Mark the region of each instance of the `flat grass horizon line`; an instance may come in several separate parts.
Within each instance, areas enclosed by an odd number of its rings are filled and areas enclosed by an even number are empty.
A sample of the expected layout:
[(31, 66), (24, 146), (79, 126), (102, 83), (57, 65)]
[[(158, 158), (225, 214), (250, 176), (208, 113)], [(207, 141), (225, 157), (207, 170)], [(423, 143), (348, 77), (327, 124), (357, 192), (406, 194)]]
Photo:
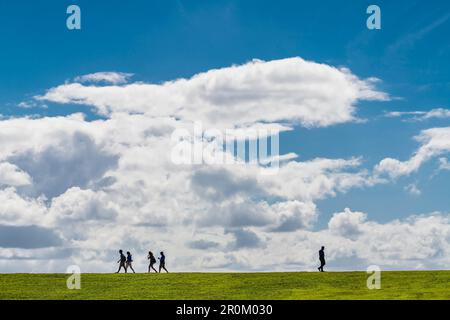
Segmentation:
[[(332, 270), (326, 271), (322, 273), (317, 271), (307, 271), (303, 270), (301, 271), (172, 271), (168, 273), (159, 273), (151, 272), (149, 273), (144, 271), (135, 273), (131, 272), (126, 273), (122, 272), (118, 273), (112, 271), (110, 272), (81, 272), (81, 274), (101, 275), (124, 274), (128, 275), (137, 274), (164, 274), (168, 275), (173, 274), (273, 274), (280, 273), (278, 274), (286, 273), (284, 274), (293, 273), (297, 274), (300, 273), (326, 274), (329, 273), (337, 274), (335, 273), (367, 273), (372, 271), (362, 270)], [(429, 272), (443, 272), (450, 271), (450, 269), (439, 269), (417, 270), (404, 269), (404, 270), (381, 269), (381, 273), (388, 272)], [(65, 274), (72, 274), (68, 272), (0, 272), (1, 275), (13, 274), (20, 275), (25, 274), (36, 275)]]

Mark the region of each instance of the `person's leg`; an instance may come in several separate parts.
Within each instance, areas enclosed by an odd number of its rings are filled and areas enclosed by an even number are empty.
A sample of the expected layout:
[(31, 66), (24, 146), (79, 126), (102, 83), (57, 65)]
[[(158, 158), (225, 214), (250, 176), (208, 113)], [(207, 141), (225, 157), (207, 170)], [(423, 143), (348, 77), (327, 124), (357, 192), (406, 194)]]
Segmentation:
[(150, 267), (157, 273), (158, 272), (154, 267), (153, 265), (155, 264), (151, 264)]
[(324, 272), (323, 268), (325, 264), (326, 263), (322, 260), (321, 259), (320, 271), (323, 272)]
[(165, 266), (165, 264), (162, 266), (163, 268), (166, 272), (167, 273), (169, 273)]
[(161, 271), (162, 265), (160, 263), (159, 268), (159, 273), (161, 273)]
[(133, 272), (134, 274), (135, 272), (135, 270), (133, 268), (131, 263), (130, 262), (130, 267)]

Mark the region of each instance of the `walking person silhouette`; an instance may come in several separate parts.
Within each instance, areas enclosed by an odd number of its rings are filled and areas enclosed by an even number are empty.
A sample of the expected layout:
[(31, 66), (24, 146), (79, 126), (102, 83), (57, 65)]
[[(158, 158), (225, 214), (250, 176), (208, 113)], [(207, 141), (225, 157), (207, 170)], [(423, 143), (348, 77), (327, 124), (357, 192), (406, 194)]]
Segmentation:
[(128, 250), (127, 254), (126, 263), (126, 267), (125, 272), (127, 272), (127, 268), (130, 267), (134, 274), (135, 272), (135, 271), (132, 266), (132, 262), (133, 262), (131, 253)]
[(325, 247), (323, 245), (319, 251), (319, 255), (320, 265), (318, 268), (318, 269), (320, 272), (324, 272), (323, 268), (325, 265), (326, 264), (325, 259), (325, 255), (324, 251)]
[(119, 264), (119, 268), (117, 272), (115, 273), (119, 273), (122, 267), (125, 271), (125, 274), (127, 270), (126, 269), (126, 259), (125, 255), (124, 255), (122, 250), (119, 250), (120, 257), (118, 261), (116, 262), (121, 264)]
[(148, 273), (150, 273), (152, 268), (157, 274), (158, 272), (153, 266), (156, 262), (156, 260), (152, 252), (150, 250), (148, 253), (147, 259), (149, 260)]
[(157, 258), (160, 260), (159, 269), (159, 273), (161, 273), (161, 269), (163, 269), (168, 273), (169, 273), (165, 266), (165, 257), (164, 252), (160, 251), (161, 257)]

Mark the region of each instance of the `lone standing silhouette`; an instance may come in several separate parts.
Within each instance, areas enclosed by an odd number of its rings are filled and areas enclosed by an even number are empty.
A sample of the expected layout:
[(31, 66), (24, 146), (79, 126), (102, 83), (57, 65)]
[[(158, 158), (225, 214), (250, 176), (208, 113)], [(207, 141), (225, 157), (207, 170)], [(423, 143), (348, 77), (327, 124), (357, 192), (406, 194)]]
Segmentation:
[(319, 249), (319, 253), (320, 267), (319, 265), (318, 269), (320, 272), (324, 272), (323, 268), (325, 265), (326, 264), (325, 259), (325, 255), (324, 251), (325, 247), (323, 246), (322, 246), (320, 251)]

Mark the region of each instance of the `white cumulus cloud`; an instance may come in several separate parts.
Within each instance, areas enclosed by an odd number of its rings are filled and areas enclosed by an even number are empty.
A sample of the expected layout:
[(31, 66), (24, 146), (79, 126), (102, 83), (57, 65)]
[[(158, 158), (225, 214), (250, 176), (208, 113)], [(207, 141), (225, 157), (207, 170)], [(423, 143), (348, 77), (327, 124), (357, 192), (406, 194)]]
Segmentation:
[(376, 174), (386, 174), (393, 178), (397, 178), (401, 176), (407, 175), (418, 170), (423, 164), (433, 158), (450, 152), (450, 127), (443, 127), (439, 128), (434, 128), (423, 130), (415, 139), (422, 144), (421, 145), (411, 158), (405, 161), (392, 158), (384, 158), (375, 168)]
[(15, 186), (20, 186), (27, 185), (31, 184), (31, 177), (27, 173), (23, 171), (15, 165), (7, 162), (0, 162), (0, 185)]
[(394, 111), (386, 113), (386, 117), (394, 118), (398, 117), (407, 118), (403, 121), (423, 121), (429, 119), (446, 119), (450, 118), (450, 110), (445, 108), (435, 108), (428, 111)]
[[(253, 61), (246, 64), (204, 72), (187, 79), (180, 79), (160, 84), (131, 83), (120, 85), (69, 83), (52, 88), (38, 98), (59, 103), (76, 103), (94, 106), (106, 118), (88, 122), (81, 114), (53, 117), (0, 119), (0, 225), (11, 235), (0, 249), (0, 271), (64, 271), (68, 264), (79, 264), (84, 272), (114, 271), (117, 249), (133, 251), (137, 270), (146, 270), (146, 253), (149, 249), (166, 251), (170, 270), (314, 270), (317, 266), (317, 250), (324, 244), (330, 267), (337, 269), (362, 269), (373, 263), (388, 268), (404, 268), (441, 267), (450, 263), (450, 226), (448, 214), (436, 213), (382, 223), (370, 220), (367, 213), (347, 209), (334, 214), (325, 228), (317, 229), (316, 222), (320, 213), (316, 206), (319, 200), (337, 196), (355, 188), (366, 188), (382, 182), (381, 173), (397, 176), (415, 171), (426, 161), (449, 152), (449, 128), (435, 128), (423, 131), (419, 136), (420, 147), (410, 160), (382, 160), (375, 175), (362, 168), (363, 159), (358, 156), (338, 159), (316, 158), (300, 161), (294, 152), (279, 156), (281, 162), (276, 175), (263, 175), (259, 165), (247, 163), (230, 155), (231, 164), (176, 164), (171, 161), (172, 131), (189, 127), (198, 119), (208, 126), (233, 129), (267, 127), (288, 130), (298, 124), (308, 127), (321, 127), (355, 120), (357, 103), (361, 100), (387, 100), (388, 95), (375, 89), (376, 79), (360, 79), (348, 70), (295, 58), (272, 61)], [(31, 229), (38, 236), (47, 230), (53, 235), (34, 250), (27, 239), (12, 237), (17, 229), (22, 235)], [(204, 145), (215, 143), (203, 140)]]
[(115, 85), (122, 84), (126, 83), (128, 80), (133, 74), (129, 73), (117, 72), (97, 72), (95, 73), (94, 73), (78, 76), (73, 80), (76, 82), (82, 82), (80, 83), (87, 82), (103, 82), (110, 83)]
[(166, 82), (162, 84), (132, 83), (121, 86), (86, 86), (80, 83), (68, 83), (50, 89), (36, 99), (61, 103), (74, 103), (94, 106), (104, 116), (115, 112), (144, 113), (154, 116), (171, 116), (190, 121), (200, 121), (212, 127), (232, 128), (260, 122), (275, 122), (284, 121), (310, 127), (321, 127), (355, 120), (355, 104), (361, 100), (388, 100), (389, 96), (375, 88), (376, 78), (360, 79), (347, 69), (340, 69), (327, 65), (308, 61), (297, 57), (270, 61), (254, 60), (245, 64), (199, 73), (188, 79), (180, 79)]

